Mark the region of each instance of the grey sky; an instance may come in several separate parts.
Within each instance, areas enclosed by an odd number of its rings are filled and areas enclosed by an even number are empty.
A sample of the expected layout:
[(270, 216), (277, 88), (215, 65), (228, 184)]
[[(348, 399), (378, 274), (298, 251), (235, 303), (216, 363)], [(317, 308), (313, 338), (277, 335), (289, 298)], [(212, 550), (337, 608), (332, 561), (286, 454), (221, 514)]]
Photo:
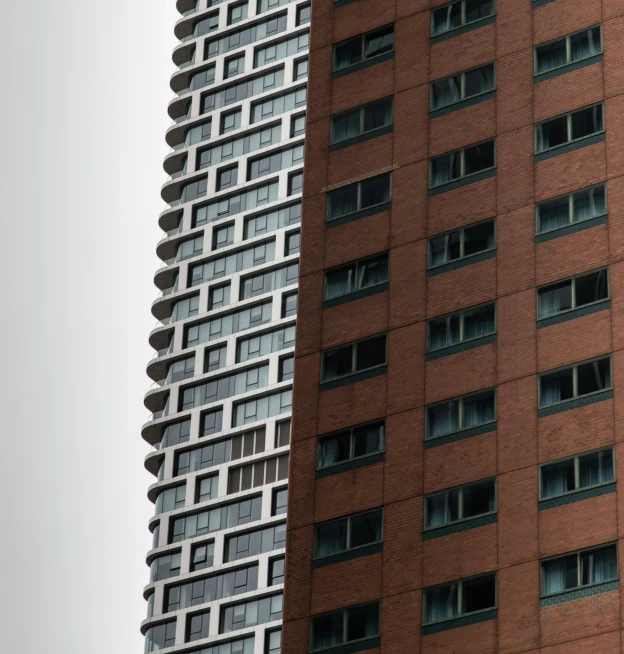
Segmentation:
[(3, 507), (1, 538), (0, 651), (21, 654), (140, 654), (144, 645), (138, 627), (147, 609), (140, 593), (149, 576), (143, 559), (150, 543), (147, 521), (153, 507), (144, 497), (150, 478), (141, 463), (149, 448), (140, 439), (140, 426), (148, 417), (141, 398), (150, 385), (143, 369), (152, 352), (146, 338), (155, 321), (148, 309), (156, 294), (151, 277), (158, 264), (153, 249), (160, 235), (156, 219), (163, 206), (158, 190), (166, 178), (162, 170), (169, 91), (175, 0), (26, 0), (2, 3), (0, 35), (2, 97), (1, 132), (2, 253), (0, 267), (3, 283), (1, 426), (0, 485)]

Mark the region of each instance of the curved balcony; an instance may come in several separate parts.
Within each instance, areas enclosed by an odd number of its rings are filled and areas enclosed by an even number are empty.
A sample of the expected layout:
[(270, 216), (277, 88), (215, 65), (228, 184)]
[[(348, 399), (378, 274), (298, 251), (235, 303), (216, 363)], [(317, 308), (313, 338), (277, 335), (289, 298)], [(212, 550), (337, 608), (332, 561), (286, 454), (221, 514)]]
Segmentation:
[(184, 15), (185, 14), (192, 11), (194, 13), (196, 12), (197, 0), (177, 0), (176, 4), (176, 8), (179, 13)]
[(174, 330), (173, 324), (169, 324), (154, 328), (150, 333), (149, 340), (150, 345), (156, 350), (161, 350), (167, 348), (169, 344), (169, 340)]
[(162, 239), (157, 243), (156, 250), (157, 255), (161, 260), (165, 261), (176, 258), (177, 248), (180, 242), (189, 238), (201, 235), (206, 227), (204, 226), (200, 226), (192, 229), (183, 231), (179, 230), (172, 230)]
[(172, 176), (178, 174), (182, 174), (184, 163), (188, 155), (188, 153), (183, 142), (180, 146), (166, 156), (163, 162), (163, 167), (166, 173)]
[(184, 92), (186, 93), (181, 93), (170, 101), (167, 108), (168, 114), (171, 118), (177, 122), (182, 122), (182, 119), (186, 119), (186, 118), (191, 101), (191, 92)]
[[(164, 262), (154, 275), (154, 283), (162, 292), (174, 286), (176, 275), (179, 271), (179, 267), (175, 260), (169, 260), (169, 262)], [(154, 349), (160, 349), (159, 347)]]
[(197, 42), (192, 35), (185, 38), (183, 42), (178, 45), (173, 51), (172, 56), (172, 60), (175, 65), (180, 68), (190, 61), (197, 46)]
[(159, 225), (163, 231), (168, 232), (178, 228), (180, 218), (183, 210), (178, 206), (170, 206), (162, 211), (158, 218)]
[(141, 428), (141, 436), (146, 442), (153, 446), (159, 444), (162, 438), (162, 429), (170, 423), (180, 421), (191, 416), (191, 410), (186, 410), (172, 415), (164, 416), (160, 416), (147, 421)]
[(154, 450), (149, 452), (144, 459), (144, 466), (146, 470), (155, 476), (157, 476), (161, 465), (165, 455), (163, 451), (154, 449)]
[(180, 175), (173, 178), (164, 183), (161, 188), (161, 196), (164, 201), (171, 204), (177, 200), (180, 201), (182, 186), (188, 183), (207, 176), (206, 170), (200, 170), (191, 172), (185, 175)]
[(152, 303), (151, 307), (152, 315), (156, 318), (161, 321), (171, 318), (171, 314), (174, 303), (189, 296), (197, 294), (198, 290), (197, 286), (179, 291), (158, 298)]

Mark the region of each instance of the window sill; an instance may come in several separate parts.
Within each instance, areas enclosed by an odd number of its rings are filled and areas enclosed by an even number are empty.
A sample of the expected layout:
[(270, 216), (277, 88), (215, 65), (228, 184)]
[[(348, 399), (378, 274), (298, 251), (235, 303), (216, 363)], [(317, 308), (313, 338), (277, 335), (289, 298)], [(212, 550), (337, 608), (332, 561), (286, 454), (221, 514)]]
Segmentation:
[(575, 409), (595, 403), (613, 398), (614, 394), (613, 389), (609, 389), (582, 397), (573, 399), (557, 404), (539, 409), (538, 410), (538, 418), (546, 417), (552, 415), (569, 410)]
[(610, 299), (606, 299), (595, 303), (548, 317), (542, 319), (538, 319), (537, 324), (537, 328), (539, 329), (562, 323), (571, 320), (612, 308)]
[(533, 0), (533, 7), (535, 8), (543, 6), (550, 3), (554, 1), (555, 0)]
[(382, 283), (341, 296), (324, 301), (322, 305), (323, 309), (331, 308), (337, 306), (353, 301), (387, 291), (389, 287), (389, 282), (384, 282)]
[(427, 362), (450, 356), (454, 354), (463, 352), (486, 345), (491, 343), (496, 342), (496, 333), (488, 335), (448, 347), (433, 351), (426, 354), (426, 360)]
[(351, 4), (351, 3), (357, 1), (355, 0), (334, 0), (334, 9)]
[(329, 152), (337, 151), (359, 143), (362, 143), (380, 136), (392, 133), (393, 129), (393, 124), (391, 124), (386, 126), (364, 133), (334, 144), (329, 144)]
[(496, 256), (496, 248), (490, 250), (446, 263), (427, 270), (427, 276), (431, 277), (458, 269), (487, 260)]
[(564, 154), (601, 142), (605, 141), (605, 133), (603, 132), (598, 134), (592, 135), (576, 141), (559, 146), (547, 151), (535, 154), (534, 156), (535, 162), (539, 162)]
[(563, 506), (573, 503), (615, 492), (616, 486), (615, 481), (602, 485), (580, 490), (563, 495), (546, 499), (539, 502), (539, 509), (540, 511)]
[(497, 523), (497, 513), (495, 513), (464, 520), (459, 522), (430, 529), (423, 531), (423, 540), (429, 540), (454, 534), (488, 525)]
[(373, 554), (378, 553), (383, 551), (383, 542), (380, 542), (341, 552), (317, 559), (313, 559), (312, 566), (314, 569), (346, 561), (355, 559)]
[(437, 633), (451, 629), (457, 628), (495, 619), (497, 618), (497, 608), (492, 609), (465, 616), (460, 617), (442, 622), (421, 627), (421, 635), (424, 636)]
[(324, 648), (320, 650), (313, 650), (313, 654), (353, 654), (375, 648), (380, 647), (380, 636), (374, 637), (354, 642), (336, 646)]
[(494, 90), (480, 95), (465, 99), (465, 100), (430, 111), (430, 119), (432, 119), (449, 114), (462, 109), (476, 105), (480, 103), (496, 97), (496, 91)]
[(495, 431), (497, 427), (497, 422), (493, 421), (486, 424), (455, 432), (450, 433), (445, 435), (424, 440), (424, 445), (425, 449), (428, 449), (476, 436)]
[(385, 452), (380, 452), (367, 456), (359, 457), (359, 458), (346, 461), (319, 469), (316, 472), (315, 478), (319, 479), (349, 471), (384, 461)]
[(607, 214), (590, 219), (576, 222), (575, 222), (560, 228), (536, 235), (536, 244), (549, 241), (556, 238), (561, 237), (587, 229), (603, 224), (606, 224), (608, 220), (608, 215)]
[(594, 64), (603, 61), (603, 53), (600, 53), (591, 57), (551, 70), (540, 73), (534, 75), (534, 82), (537, 83), (554, 78), (559, 76)]
[(388, 52), (357, 63), (343, 69), (332, 72), (332, 79), (336, 79), (344, 76), (367, 68), (386, 61), (394, 59), (395, 55), (395, 51)]
[(369, 379), (381, 375), (387, 374), (387, 363), (382, 366), (358, 373), (356, 373), (342, 378), (320, 383), (320, 392), (331, 390), (340, 387)]
[(616, 580), (572, 590), (552, 596), (540, 599), (540, 608), (544, 608), (556, 605), (565, 602), (588, 597), (608, 592), (614, 591), (619, 589), (619, 580)]
[(494, 23), (496, 19), (496, 15), (495, 14), (479, 20), (443, 33), (435, 35), (430, 37), (430, 43), (435, 44), (449, 39), (459, 35), (467, 33), (487, 25)]
[(382, 212), (387, 211), (391, 208), (391, 201), (374, 206), (331, 220), (326, 220), (326, 227), (327, 229), (341, 225)]
[(496, 167), (494, 167), (459, 179), (450, 181), (444, 184), (429, 189), (428, 194), (430, 197), (468, 185), (474, 183), (496, 176)]

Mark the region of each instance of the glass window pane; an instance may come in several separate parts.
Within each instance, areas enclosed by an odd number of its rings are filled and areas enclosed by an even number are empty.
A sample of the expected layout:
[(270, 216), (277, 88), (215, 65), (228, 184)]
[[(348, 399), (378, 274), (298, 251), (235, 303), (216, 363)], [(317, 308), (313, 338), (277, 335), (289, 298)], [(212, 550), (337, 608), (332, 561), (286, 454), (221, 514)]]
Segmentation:
[(617, 557), (615, 545), (607, 548), (581, 553), (582, 579), (582, 585), (601, 583), (617, 578), (618, 574), (617, 567)]
[(467, 428), (489, 422), (495, 419), (495, 409), (494, 394), (490, 391), (473, 395), (464, 398), (463, 403), (463, 421), (462, 428)]
[(327, 381), (350, 374), (354, 371), (353, 367), (352, 354), (353, 350), (352, 345), (332, 351), (323, 354), (323, 364), (322, 368), (323, 372), (322, 381)]
[(315, 556), (320, 557), (336, 553), (347, 549), (347, 520), (340, 520), (316, 527), (315, 542)]
[(466, 22), (469, 23), (492, 15), (494, 8), (494, 0), (466, 0), (465, 4), (466, 18)]
[(572, 369), (567, 369), (543, 375), (540, 379), (540, 406), (547, 406), (573, 398), (573, 373)]
[(320, 468), (350, 459), (350, 435), (348, 431), (343, 433), (328, 437), (320, 440), (319, 445), (319, 468)]
[(568, 130), (567, 116), (562, 116), (541, 124), (536, 127), (536, 151), (541, 152), (551, 148), (556, 147), (569, 141)]
[(329, 218), (334, 219), (348, 214), (357, 211), (358, 193), (357, 185), (353, 184), (333, 191), (328, 195), (329, 205)]
[(343, 613), (334, 613), (329, 615), (316, 617), (312, 619), (312, 649), (316, 650), (340, 644), (344, 642), (343, 631)]
[(464, 152), (464, 175), (468, 175), (474, 173), (490, 168), (494, 166), (494, 142), (490, 141), (466, 149)]
[(536, 47), (536, 73), (542, 73), (566, 64), (566, 39), (561, 39), (557, 41)]
[(433, 22), (432, 29), (433, 35), (443, 33), (460, 26), (462, 22), (461, 14), (462, 8), (461, 2), (455, 2), (453, 3), (433, 10)]
[(383, 127), (392, 123), (392, 99), (385, 99), (365, 106), (363, 110), (364, 116), (364, 132), (366, 132)]
[(493, 479), (488, 481), (472, 484), (464, 488), (462, 492), (463, 502), (463, 518), (468, 518), (494, 511), (496, 507), (495, 500), (495, 485)]
[(360, 114), (359, 110), (350, 112), (332, 118), (332, 143), (336, 143), (353, 137), (359, 135), (359, 126)]
[(350, 548), (355, 548), (380, 541), (382, 536), (382, 511), (376, 511), (352, 517), (350, 521)]
[(603, 124), (603, 120), (602, 105), (596, 105), (596, 106), (585, 109), (572, 114), (572, 139), (578, 139), (600, 132), (604, 129)]
[(572, 307), (572, 285), (571, 281), (564, 281), (538, 290), (538, 310), (540, 319), (546, 317), (568, 310)]
[(492, 64), (467, 72), (465, 75), (465, 86), (464, 97), (468, 98), (477, 95), (490, 91), (494, 88), (494, 66)]
[(377, 177), (361, 182), (361, 210), (373, 206), (390, 201), (390, 175), (382, 175)]
[(469, 613), (495, 607), (496, 605), (496, 595), (495, 576), (474, 579), (463, 582), (462, 605), (462, 613)]
[(394, 26), (390, 26), (376, 31), (372, 33), (365, 35), (364, 39), (365, 43), (365, 57), (366, 59), (392, 51), (394, 48)]
[(325, 300), (331, 299), (337, 297), (350, 293), (353, 289), (355, 272), (354, 267), (348, 267), (333, 271), (330, 271), (325, 274)]
[(600, 27), (596, 27), (571, 36), (570, 41), (571, 61), (573, 62), (588, 58), (597, 55), (602, 51), (600, 31)]
[(386, 336), (382, 335), (377, 337), (365, 340), (356, 344), (356, 364), (355, 371), (359, 371), (382, 365), (386, 363)]
[(363, 456), (383, 450), (384, 446), (384, 424), (375, 424), (353, 429), (354, 448), (353, 455), (355, 457)]
[(362, 45), (361, 38), (358, 37), (347, 42), (334, 47), (334, 70), (340, 70), (359, 62), (362, 56)]
[(599, 391), (611, 387), (610, 359), (603, 359), (584, 364), (578, 366), (578, 396)]
[(595, 273), (576, 278), (575, 283), (575, 298), (577, 307), (608, 298), (607, 281), (607, 274), (606, 270), (602, 270)]
[(372, 637), (379, 634), (379, 608), (378, 604), (373, 604), (354, 608), (347, 611), (347, 642), (359, 640)]
[(547, 595), (552, 594), (578, 587), (577, 558), (577, 554), (545, 562), (542, 565), (542, 573), (543, 585), (542, 594)]
[(428, 407), (427, 413), (428, 421), (428, 437), (434, 437), (459, 430), (459, 406), (457, 401), (452, 401), (447, 403), (442, 404), (431, 407)]
[(458, 589), (457, 584), (448, 584), (450, 585), (429, 589), (425, 591), (425, 624), (453, 618), (458, 616)]
[(478, 338), (493, 333), (495, 329), (495, 309), (494, 304), (468, 310), (463, 313), (464, 325), (464, 329), (463, 340)]
[(462, 99), (461, 90), (461, 76), (457, 75), (434, 83), (431, 86), (432, 109), (437, 109), (458, 102)]
[(563, 461), (543, 466), (541, 470), (541, 495), (543, 499), (560, 495), (575, 490), (575, 480), (574, 459)]

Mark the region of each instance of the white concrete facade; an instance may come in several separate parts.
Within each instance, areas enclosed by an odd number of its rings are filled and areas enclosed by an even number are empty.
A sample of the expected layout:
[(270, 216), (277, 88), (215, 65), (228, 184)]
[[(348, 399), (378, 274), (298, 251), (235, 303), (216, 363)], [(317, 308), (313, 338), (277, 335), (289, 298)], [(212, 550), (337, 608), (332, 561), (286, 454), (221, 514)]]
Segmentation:
[[(172, 148), (163, 165), (170, 176), (161, 191), (167, 206), (158, 219), (166, 234), (156, 247), (163, 263), (154, 276), (160, 293), (151, 310), (159, 321), (148, 339), (157, 352), (146, 368), (154, 383), (144, 400), (152, 415), (142, 428), (142, 437), (153, 447), (144, 464), (155, 478), (147, 493), (156, 506), (149, 527), (155, 537), (146, 562), (153, 567), (143, 594), (148, 601), (148, 616), (141, 627), (146, 636), (146, 652), (201, 654), (279, 654), (281, 582), (279, 574), (284, 553), (285, 523), (284, 493), (287, 477), (292, 379), (289, 358), (293, 356), (307, 66), (310, 0), (176, 0), (181, 16), (174, 29), (180, 43), (172, 57), (179, 69), (170, 80), (176, 96), (167, 109), (174, 122), (165, 137)], [(251, 604), (243, 611), (238, 604), (274, 597), (259, 610)], [(227, 186), (231, 167), (237, 167), (237, 182)], [(200, 637), (194, 615), (205, 614)], [(175, 587), (194, 582), (186, 591)]]

